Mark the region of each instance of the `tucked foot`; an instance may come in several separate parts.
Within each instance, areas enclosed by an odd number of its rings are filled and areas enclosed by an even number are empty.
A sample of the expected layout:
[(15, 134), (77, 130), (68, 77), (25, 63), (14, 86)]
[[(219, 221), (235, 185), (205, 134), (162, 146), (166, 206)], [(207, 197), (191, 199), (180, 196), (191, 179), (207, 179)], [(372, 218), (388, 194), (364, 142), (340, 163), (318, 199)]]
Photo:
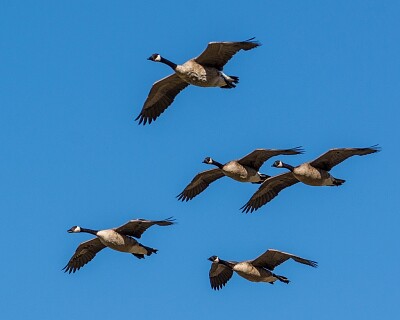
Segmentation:
[(278, 279), (278, 280), (287, 284), (291, 281), (287, 278), (283, 276), (279, 276), (279, 275), (274, 274), (272, 275)]

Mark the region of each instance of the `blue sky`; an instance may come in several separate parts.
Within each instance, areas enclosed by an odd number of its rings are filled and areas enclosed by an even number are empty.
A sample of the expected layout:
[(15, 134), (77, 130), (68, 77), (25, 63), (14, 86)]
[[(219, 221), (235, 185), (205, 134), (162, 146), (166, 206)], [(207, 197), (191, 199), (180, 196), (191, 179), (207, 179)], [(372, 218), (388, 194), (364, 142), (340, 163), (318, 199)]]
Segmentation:
[[(2, 315), (8, 319), (63, 319), (105, 316), (188, 319), (256, 317), (294, 319), (365, 319), (392, 318), (399, 314), (399, 216), (397, 172), (400, 83), (400, 4), (396, 1), (254, 1), (202, 1), (191, 6), (187, 1), (117, 1), (6, 1), (0, 2), (0, 146), (2, 240), (1, 287)], [(257, 189), (257, 185), (238, 183), (227, 178), (216, 182), (192, 201), (183, 204), (175, 198), (197, 172), (210, 168), (201, 162), (208, 155), (221, 162), (241, 157), (256, 148), (288, 148), (302, 145), (307, 152), (303, 155), (281, 158), (294, 165), (313, 159), (333, 147), (366, 147), (378, 143), (384, 151), (369, 156), (352, 158), (331, 170), (334, 176), (347, 181), (339, 188), (314, 188), (299, 184), (284, 191), (270, 203), (253, 214), (242, 214), (239, 209)], [(210, 41), (243, 40), (254, 36), (264, 44), (261, 48), (237, 54), (225, 68), (225, 73), (240, 76), (240, 84), (233, 90), (186, 88), (172, 105), (154, 124), (139, 127), (134, 119), (141, 109), (153, 82), (171, 73), (168, 67), (147, 61), (147, 57), (156, 52), (179, 64), (198, 55)], [(153, 227), (142, 237), (142, 244), (160, 249), (159, 253), (144, 260), (110, 250), (104, 250), (90, 263), (72, 276), (61, 271), (79, 244), (91, 237), (86, 234), (69, 234), (65, 231), (74, 225), (98, 229), (118, 226), (133, 218), (162, 219), (173, 215), (179, 224), (167, 228)], [(317, 270), (290, 261), (275, 270), (293, 281), (288, 285), (251, 283), (235, 275), (223, 290), (214, 293), (207, 278), (210, 264), (207, 258), (214, 254), (229, 260), (253, 259), (269, 247), (289, 252), (320, 262)], [(272, 167), (271, 159), (260, 171), (272, 175), (283, 171)]]

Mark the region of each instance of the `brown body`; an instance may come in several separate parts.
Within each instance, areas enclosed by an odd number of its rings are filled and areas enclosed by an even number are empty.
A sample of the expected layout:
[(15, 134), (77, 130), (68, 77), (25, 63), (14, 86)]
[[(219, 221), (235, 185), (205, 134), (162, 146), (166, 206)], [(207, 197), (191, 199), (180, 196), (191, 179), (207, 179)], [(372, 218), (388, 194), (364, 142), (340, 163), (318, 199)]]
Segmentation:
[(298, 166), (294, 168), (292, 172), (296, 179), (305, 184), (312, 186), (334, 186), (332, 177), (329, 172), (321, 169), (316, 168), (312, 166), (308, 163), (303, 164)]
[(184, 81), (193, 85), (203, 87), (221, 87), (226, 85), (226, 81), (222, 75), (222, 73), (218, 70), (216, 68), (203, 66), (192, 59), (181, 65), (178, 65), (175, 70), (176, 74)]
[(250, 281), (255, 282), (265, 282), (272, 283), (279, 279), (278, 278), (274, 276), (274, 274), (270, 271), (266, 269), (261, 267), (257, 267), (253, 266), (250, 262), (245, 261), (239, 263), (235, 265), (232, 269), (234, 271), (242, 277)]
[(222, 167), (222, 169), (223, 173), (227, 176), (237, 181), (242, 182), (258, 182), (262, 180), (258, 172), (258, 171), (253, 168), (246, 166), (242, 165), (236, 161), (231, 161), (227, 163)]
[(111, 229), (107, 230), (102, 230), (97, 232), (97, 236), (104, 245), (108, 247), (117, 251), (138, 254), (148, 254), (149, 251), (137, 241), (133, 238), (128, 236), (123, 235)]

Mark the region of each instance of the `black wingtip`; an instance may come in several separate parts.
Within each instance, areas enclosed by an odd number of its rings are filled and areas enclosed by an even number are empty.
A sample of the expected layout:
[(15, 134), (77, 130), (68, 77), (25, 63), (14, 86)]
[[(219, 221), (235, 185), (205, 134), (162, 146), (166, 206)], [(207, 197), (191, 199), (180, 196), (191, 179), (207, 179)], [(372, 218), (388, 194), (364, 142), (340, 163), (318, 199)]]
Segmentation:
[(245, 205), (240, 208), (241, 212), (242, 210), (242, 213), (248, 214), (246, 213), (252, 213), (252, 212), (257, 210), (259, 208), (255, 208), (249, 205), (249, 203), (246, 203)]
[(170, 225), (177, 224), (176, 219), (172, 216), (170, 217), (169, 217), (163, 220), (163, 222), (164, 222), (168, 223), (165, 225)]
[(311, 263), (309, 265), (312, 267), (317, 268), (318, 266), (318, 262), (310, 260), (309, 262)]
[(261, 42), (257, 41), (259, 40), (255, 40), (256, 38), (256, 37), (252, 37), (242, 42), (246, 42), (256, 44), (257, 46), (261, 46), (262, 45)]
[(296, 154), (304, 154), (305, 150), (304, 149), (302, 146), (298, 146), (291, 149), (296, 152), (298, 153)]
[(141, 113), (135, 118), (134, 122), (135, 121), (138, 121), (138, 125), (140, 125), (142, 124), (143, 126), (147, 124), (151, 124), (152, 122), (156, 120), (156, 117), (152, 117), (146, 116)]
[(371, 149), (374, 151), (372, 152), (380, 152), (382, 150), (381, 146), (378, 145), (380, 144), (376, 144), (368, 148)]

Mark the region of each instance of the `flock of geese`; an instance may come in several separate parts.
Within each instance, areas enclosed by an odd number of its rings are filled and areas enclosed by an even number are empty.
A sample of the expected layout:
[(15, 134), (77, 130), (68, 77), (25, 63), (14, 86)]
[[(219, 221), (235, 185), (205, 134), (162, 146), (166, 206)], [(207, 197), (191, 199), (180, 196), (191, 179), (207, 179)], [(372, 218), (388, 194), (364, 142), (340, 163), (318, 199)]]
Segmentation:
[[(278, 160), (273, 163), (272, 167), (283, 168), (289, 171), (273, 176), (258, 172), (264, 163), (271, 158), (282, 155), (294, 155), (301, 154), (305, 151), (300, 147), (288, 149), (257, 149), (237, 160), (229, 161), (223, 164), (209, 157), (204, 158), (203, 163), (215, 166), (215, 168), (198, 173), (176, 198), (182, 201), (189, 201), (204, 191), (213, 182), (225, 176), (237, 181), (261, 185), (258, 189), (241, 209), (246, 213), (253, 212), (266, 204), (278, 195), (280, 191), (299, 182), (312, 186), (341, 186), (346, 180), (333, 177), (329, 172), (334, 166), (355, 155), (362, 156), (380, 151), (379, 146), (375, 145), (367, 148), (338, 148), (329, 150), (314, 160), (293, 166)], [(240, 79), (236, 76), (226, 75), (223, 71), (224, 65), (240, 50), (248, 51), (262, 45), (252, 38), (241, 42), (210, 42), (207, 47), (199, 56), (179, 65), (156, 53), (150, 56), (148, 60), (162, 63), (170, 67), (174, 73), (154, 83), (140, 113), (136, 119), (143, 125), (149, 124), (157, 119), (172, 103), (177, 95), (190, 84), (202, 87), (218, 87), (226, 89), (235, 88)], [(69, 273), (74, 273), (93, 259), (98, 252), (107, 247), (117, 251), (130, 253), (140, 260), (157, 252), (158, 250), (141, 244), (138, 240), (147, 229), (153, 226), (169, 226), (174, 224), (173, 217), (157, 221), (141, 219), (131, 220), (119, 227), (102, 230), (95, 230), (74, 226), (67, 231), (71, 233), (88, 233), (94, 235), (93, 239), (81, 243), (63, 270)], [(274, 268), (289, 259), (313, 267), (317, 267), (317, 262), (273, 249), (269, 249), (257, 258), (240, 262), (224, 260), (212, 255), (208, 260), (212, 262), (209, 277), (212, 290), (219, 290), (227, 283), (235, 272), (240, 276), (252, 282), (264, 282), (273, 284), (277, 280), (286, 283), (290, 283), (286, 277), (273, 273)]]

